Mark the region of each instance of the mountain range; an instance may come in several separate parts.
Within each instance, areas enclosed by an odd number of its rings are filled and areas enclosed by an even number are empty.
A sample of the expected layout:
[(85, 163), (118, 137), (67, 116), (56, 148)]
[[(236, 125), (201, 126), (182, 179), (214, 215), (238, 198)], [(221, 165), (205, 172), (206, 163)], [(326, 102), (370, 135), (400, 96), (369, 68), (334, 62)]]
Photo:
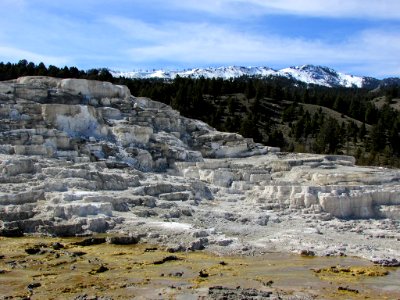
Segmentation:
[(294, 66), (278, 70), (267, 67), (253, 67), (231, 66), (200, 68), (173, 71), (163, 70), (144, 70), (128, 72), (116, 71), (110, 71), (114, 77), (121, 77), (143, 79), (164, 79), (169, 80), (173, 79), (177, 76), (183, 77), (200, 78), (218, 78), (227, 79), (236, 78), (244, 76), (257, 77), (285, 77), (297, 81), (303, 82), (307, 84), (314, 84), (329, 87), (350, 87), (374, 89), (382, 85), (400, 84), (400, 78), (389, 78), (381, 80), (372, 77), (356, 76), (338, 72), (331, 68), (323, 66), (307, 65), (301, 66)]

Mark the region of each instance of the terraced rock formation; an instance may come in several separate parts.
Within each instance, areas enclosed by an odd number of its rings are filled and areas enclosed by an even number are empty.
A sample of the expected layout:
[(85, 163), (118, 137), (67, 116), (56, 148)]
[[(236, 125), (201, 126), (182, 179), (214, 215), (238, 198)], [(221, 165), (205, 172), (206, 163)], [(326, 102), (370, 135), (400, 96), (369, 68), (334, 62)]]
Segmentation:
[(218, 252), (252, 253), (256, 251), (300, 251), (306, 249), (320, 255), (337, 255), (350, 254), (376, 259), (400, 259), (400, 170), (358, 167), (352, 157), (342, 156), (280, 153), (278, 149), (258, 144), (235, 133), (218, 132), (203, 122), (186, 118), (167, 105), (144, 98), (133, 97), (125, 86), (117, 86), (110, 83), (77, 79), (60, 79), (45, 77), (25, 77), (0, 83), (0, 203), (1, 236), (14, 236), (37, 233), (64, 236), (83, 235), (106, 232), (117, 232), (150, 242), (168, 245), (170, 251), (207, 249)]

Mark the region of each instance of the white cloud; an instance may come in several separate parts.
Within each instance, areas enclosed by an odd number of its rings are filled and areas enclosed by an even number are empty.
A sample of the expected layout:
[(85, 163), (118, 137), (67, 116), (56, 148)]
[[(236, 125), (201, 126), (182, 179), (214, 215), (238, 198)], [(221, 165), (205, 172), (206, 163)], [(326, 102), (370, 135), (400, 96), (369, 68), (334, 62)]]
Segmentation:
[(150, 40), (157, 40), (161, 38), (165, 38), (165, 36), (169, 35), (167, 31), (164, 31), (159, 28), (150, 25), (142, 21), (138, 20), (121, 17), (113, 16), (106, 16), (103, 21), (110, 25), (115, 27), (127, 34), (131, 37), (135, 39), (139, 39), (143, 41)]
[(1, 3), (2, 10), (8, 10), (12, 9), (13, 10), (17, 9), (21, 10), (25, 8), (26, 8), (27, 2), (26, 4), (26, 0), (0, 0), (0, 5)]
[(195, 0), (187, 0), (183, 1), (177, 0), (169, 0), (167, 4), (180, 8), (202, 11), (219, 15), (231, 16), (235, 15), (237, 17), (254, 14), (258, 15), (267, 14), (277, 14), (275, 13), (306, 16), (343, 18), (341, 17), (352, 18), (389, 19), (400, 19), (400, 1), (396, 0), (381, 0), (377, 1), (373, 0), (345, 0), (269, 0), (208, 0), (199, 1)]
[[(325, 65), (338, 68), (342, 71), (356, 72), (360, 75), (383, 76), (399, 76), (400, 31), (393, 28), (400, 23), (392, 21), (400, 16), (400, 0), (365, 1), (349, 0), (345, 1), (333, 0), (201, 0), (148, 0), (145, 5), (139, 0), (118, 0), (118, 5), (111, 4), (105, 0), (72, 1), (74, 5), (67, 6), (66, 0), (58, 2), (47, 0), (0, 0), (1, 6), (9, 8), (0, 12), (0, 24), (4, 30), (0, 31), (0, 56), (3, 61), (17, 61), (23, 58), (36, 62), (43, 61), (47, 64), (65, 65), (70, 64), (86, 68), (120, 65), (124, 69), (144, 66), (154, 68), (164, 65), (187, 67), (234, 64), (247, 65), (265, 65), (277, 68), (308, 63)], [(313, 38), (309, 29), (305, 30), (303, 37), (276, 36), (269, 33), (276, 31), (269, 22), (263, 23), (263, 18), (248, 17), (267, 14), (289, 14), (302, 16), (375, 18), (374, 22), (367, 22), (367, 26), (378, 26), (378, 29), (370, 29), (359, 32), (350, 24), (348, 30), (343, 30), (346, 21), (339, 20), (339, 38), (320, 40)], [(296, 26), (293, 18), (285, 15), (285, 26)], [(128, 17), (136, 7), (137, 19)], [(236, 22), (228, 17), (247, 18)], [(158, 9), (151, 15), (156, 4)], [(99, 10), (93, 10), (98, 5)]]
[(4, 62), (17, 62), (21, 59), (25, 59), (37, 63), (43, 62), (47, 64), (51, 64), (59, 66), (67, 65), (69, 63), (69, 59), (65, 57), (48, 56), (20, 49), (14, 47), (0, 46), (0, 56)]
[(360, 64), (359, 68), (364, 74), (373, 71), (373, 75), (378, 77), (389, 76), (393, 76), (400, 77), (400, 62), (398, 54), (400, 51), (400, 32), (396, 31), (370, 30), (366, 30), (360, 34), (357, 38), (350, 42), (349, 48), (356, 53), (354, 61)]
[(397, 0), (382, 0), (376, 1), (354, 0), (348, 0), (344, 1), (340, 0), (271, 0), (268, 1), (254, 0), (249, 1), (267, 9), (275, 9), (279, 11), (294, 14), (309, 16), (336, 17), (348, 17), (382, 19), (400, 19), (400, 2)]
[[(160, 61), (175, 63), (177, 65), (195, 66), (237, 64), (254, 65), (283, 66), (303, 64), (308, 63), (332, 66), (339, 65), (350, 68), (354, 65), (356, 70), (368, 70), (367, 75), (375, 76), (394, 75), (398, 76), (399, 62), (397, 58), (400, 51), (400, 33), (375, 30), (370, 30), (354, 35), (347, 40), (334, 44), (314, 39), (292, 38), (273, 35), (262, 35), (246, 32), (239, 32), (224, 26), (212, 24), (184, 23), (172, 22), (157, 26), (134, 20), (130, 21), (113, 18), (113, 22), (131, 38), (136, 37), (125, 52), (129, 55), (129, 60), (137, 64)], [(130, 24), (135, 26), (121, 26), (122, 23)]]

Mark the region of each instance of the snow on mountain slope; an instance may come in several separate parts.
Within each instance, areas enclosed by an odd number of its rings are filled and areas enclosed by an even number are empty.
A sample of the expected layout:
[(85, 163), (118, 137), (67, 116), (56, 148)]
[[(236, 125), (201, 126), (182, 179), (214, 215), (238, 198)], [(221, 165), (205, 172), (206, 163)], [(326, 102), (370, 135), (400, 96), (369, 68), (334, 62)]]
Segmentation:
[(242, 67), (230, 66), (228, 67), (211, 68), (201, 69), (193, 69), (188, 71), (182, 72), (176, 72), (176, 74), (182, 77), (189, 76), (193, 78), (198, 78), (202, 77), (209, 78), (221, 78), (226, 79), (235, 78), (243, 76), (260, 76), (265, 77), (271, 75), (275, 75), (276, 71), (272, 70), (271, 68), (265, 67)]
[(226, 79), (235, 78), (243, 76), (260, 76), (264, 77), (272, 75), (277, 75), (277, 71), (267, 67), (245, 67), (229, 66), (227, 67), (211, 68), (206, 68), (202, 69), (198, 68), (180, 71), (151, 70), (127, 72), (111, 71), (111, 74), (115, 77), (140, 78), (150, 78), (173, 79), (177, 76), (184, 77), (198, 78), (202, 77), (207, 78), (221, 78)]
[(268, 67), (249, 67), (233, 66), (213, 68), (211, 67), (202, 69), (198, 68), (180, 71), (153, 70), (126, 72), (110, 71), (114, 77), (140, 78), (145, 79), (150, 78), (173, 79), (177, 76), (184, 77), (198, 78), (202, 77), (207, 78), (221, 78), (226, 79), (235, 78), (243, 76), (266, 77), (271, 76), (280, 76), (300, 81), (309, 84), (315, 84), (330, 87), (363, 87), (365, 78), (341, 73), (327, 67), (307, 65), (291, 67), (278, 70), (274, 70)]
[(348, 87), (357, 87), (361, 88), (363, 85), (363, 77), (358, 77), (337, 72), (334, 70), (327, 67), (316, 66), (310, 65), (305, 65), (298, 67), (292, 67), (279, 70), (278, 73), (283, 76), (292, 78), (303, 82), (331, 87), (339, 86)]

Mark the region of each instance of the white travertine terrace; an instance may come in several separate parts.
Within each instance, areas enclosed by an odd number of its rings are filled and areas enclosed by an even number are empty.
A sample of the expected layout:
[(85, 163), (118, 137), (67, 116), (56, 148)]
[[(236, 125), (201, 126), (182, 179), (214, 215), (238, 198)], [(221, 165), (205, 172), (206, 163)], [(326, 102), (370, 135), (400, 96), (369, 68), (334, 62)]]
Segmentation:
[[(47, 77), (24, 77), (16, 80), (0, 83), (0, 234), (11, 236), (26, 233), (37, 233), (68, 236), (99, 232), (122, 231), (140, 233), (151, 241), (188, 249), (204, 246), (216, 251), (249, 251), (253, 249), (296, 251), (307, 248), (321, 255), (347, 253), (367, 257), (400, 257), (400, 170), (356, 166), (354, 158), (346, 156), (280, 153), (279, 149), (258, 144), (235, 133), (220, 133), (203, 122), (183, 117), (169, 106), (149, 99), (131, 96), (127, 87), (104, 82), (75, 79), (59, 79)], [(389, 244), (382, 236), (391, 240)]]

